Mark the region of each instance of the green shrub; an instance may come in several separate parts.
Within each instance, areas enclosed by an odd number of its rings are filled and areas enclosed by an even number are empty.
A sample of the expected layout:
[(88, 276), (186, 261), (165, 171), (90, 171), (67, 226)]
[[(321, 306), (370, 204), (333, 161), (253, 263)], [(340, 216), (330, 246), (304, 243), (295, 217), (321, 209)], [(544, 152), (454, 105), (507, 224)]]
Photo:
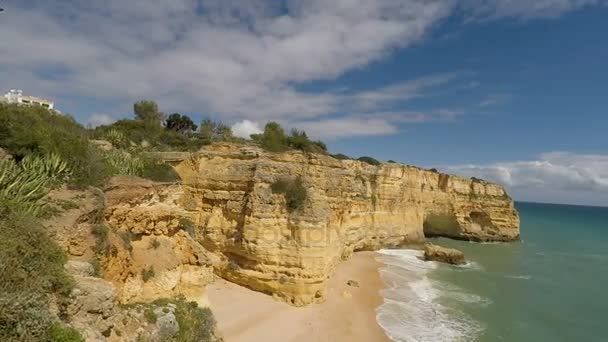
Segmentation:
[(278, 123), (274, 122), (270, 122), (265, 125), (264, 131), (260, 138), (261, 147), (266, 150), (272, 152), (283, 152), (289, 149), (287, 137), (282, 127)]
[(85, 187), (91, 185), (101, 185), (110, 175), (99, 150), (89, 144), (87, 131), (71, 117), (55, 113), (41, 107), (0, 104), (0, 147), (5, 148), (18, 161), (29, 155), (44, 155), (55, 154), (66, 163), (71, 172), (69, 183), (77, 187)]
[(177, 182), (181, 180), (179, 174), (169, 165), (157, 160), (148, 158), (144, 160), (144, 167), (140, 175), (141, 177), (155, 181), (162, 182)]
[(157, 141), (154, 142), (155, 149), (162, 151), (197, 151), (205, 145), (209, 144), (209, 141), (196, 134), (190, 133), (186, 134), (167, 129), (160, 134)]
[(95, 237), (96, 242), (95, 243), (94, 251), (96, 255), (101, 256), (106, 255), (110, 252), (111, 244), (109, 238), (109, 231), (108, 227), (103, 224), (96, 224), (91, 227), (91, 232)]
[(294, 149), (312, 153), (321, 153), (323, 154), (327, 152), (327, 146), (322, 141), (311, 141), (308, 137), (305, 131), (294, 129), (292, 129), (290, 136), (286, 135), (282, 127), (277, 122), (270, 122), (266, 124), (263, 134), (252, 135), (251, 138), (269, 152), (283, 152), (290, 149)]
[(216, 141), (233, 141), (234, 139), (233, 133), (231, 127), (227, 125), (220, 121), (214, 121), (210, 119), (206, 119), (202, 121), (200, 126), (199, 135), (201, 139), (209, 143)]
[(150, 266), (150, 267), (141, 271), (143, 281), (146, 282), (155, 276), (155, 271), (153, 266)]
[(48, 310), (48, 300), (51, 294), (55, 294), (61, 303), (71, 291), (73, 285), (73, 281), (63, 268), (66, 258), (62, 250), (48, 235), (46, 231), (34, 217), (16, 211), (6, 203), (0, 203), (0, 341), (81, 341), (77, 333), (67, 328), (62, 327)]
[(216, 323), (215, 319), (210, 309), (206, 307), (204, 308), (198, 307), (197, 302), (188, 302), (181, 300), (176, 302), (177, 306), (176, 305), (175, 315), (180, 328), (176, 340), (179, 342), (209, 342), (218, 341), (215, 335)]
[(339, 153), (337, 154), (332, 154), (331, 157), (332, 157), (339, 160), (349, 160), (353, 159), (344, 154)]
[(377, 166), (382, 164), (377, 160), (371, 157), (367, 156), (364, 156), (357, 159), (359, 161), (364, 162), (371, 165), (374, 165)]
[(175, 305), (175, 316), (180, 328), (177, 336), (163, 340), (181, 342), (218, 342), (223, 340), (215, 336), (216, 328), (216, 321), (210, 309), (199, 307), (196, 302), (188, 302), (182, 295), (174, 299), (162, 298), (154, 300), (152, 303), (140, 304), (144, 306), (144, 316), (147, 321), (152, 324), (156, 322), (158, 316), (153, 312), (160, 307), (166, 307), (162, 309), (165, 313), (170, 312), (166, 306), (170, 304)]
[(116, 148), (130, 148), (134, 145), (140, 145), (143, 141), (147, 141), (152, 144), (159, 139), (159, 137), (163, 130), (159, 125), (151, 125), (141, 120), (121, 119), (109, 125), (99, 126), (95, 128), (93, 134), (96, 138), (106, 140), (112, 143)]
[(158, 239), (155, 238), (151, 241), (150, 246), (151, 248), (156, 249), (159, 247), (160, 247), (160, 241), (159, 243)]
[(85, 188), (89, 186), (101, 186), (105, 184), (108, 179), (114, 175), (114, 171), (105, 158), (104, 153), (96, 147), (89, 144), (86, 140), (81, 148), (72, 150), (73, 157), (67, 159), (73, 170), (73, 174), (70, 180), (70, 184), (77, 188)]
[(188, 233), (191, 237), (195, 238), (195, 228), (194, 224), (190, 219), (186, 218), (181, 218), (179, 221), (179, 228), (184, 231)]
[(146, 308), (144, 311), (144, 317), (148, 323), (153, 324), (155, 324), (157, 321), (157, 316), (153, 309), (151, 308)]
[(286, 206), (289, 212), (292, 212), (302, 207), (305, 202), (307, 197), (307, 193), (306, 189), (303, 185), (302, 179), (299, 177), (293, 180), (285, 179), (278, 179), (271, 185), (271, 189), (274, 194), (281, 194), (285, 197)]
[(83, 342), (85, 341), (78, 331), (73, 328), (69, 327), (57, 323), (51, 326), (49, 336), (50, 334), (50, 341), (57, 342)]
[(125, 248), (127, 248), (130, 252), (133, 249), (131, 243), (133, 239), (133, 233), (129, 230), (125, 229), (118, 232), (118, 235), (121, 239)]

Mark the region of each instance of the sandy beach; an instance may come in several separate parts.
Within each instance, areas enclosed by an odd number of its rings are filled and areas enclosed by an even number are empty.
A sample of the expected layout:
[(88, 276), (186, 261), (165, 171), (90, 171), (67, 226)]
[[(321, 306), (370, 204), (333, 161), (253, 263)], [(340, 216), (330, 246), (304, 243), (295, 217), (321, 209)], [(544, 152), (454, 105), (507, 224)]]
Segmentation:
[[(222, 334), (227, 342), (318, 341), (390, 341), (376, 321), (376, 308), (383, 303), (379, 291), (385, 286), (378, 272), (379, 263), (375, 260), (373, 252), (360, 252), (354, 254), (351, 259), (338, 265), (335, 275), (329, 280), (328, 297), (324, 303), (311, 305), (303, 308), (294, 307), (274, 299), (270, 296), (250, 290), (220, 279), (207, 287), (208, 298)], [(346, 284), (349, 279), (359, 282), (360, 287), (351, 287)]]

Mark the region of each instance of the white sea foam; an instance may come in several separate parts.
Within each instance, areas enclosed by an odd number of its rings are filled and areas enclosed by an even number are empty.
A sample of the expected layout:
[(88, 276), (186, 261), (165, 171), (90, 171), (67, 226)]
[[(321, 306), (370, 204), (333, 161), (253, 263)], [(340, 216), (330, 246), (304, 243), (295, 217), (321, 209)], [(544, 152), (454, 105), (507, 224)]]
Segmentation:
[(531, 276), (527, 275), (506, 275), (505, 278), (514, 279), (518, 279), (527, 280), (531, 279)]
[(463, 269), (468, 269), (478, 271), (483, 270), (482, 266), (479, 264), (475, 262), (467, 262), (466, 264), (462, 265), (455, 265), (454, 267), (460, 268)]
[(461, 312), (441, 304), (439, 299), (443, 297), (465, 303), (479, 305), (488, 305), (490, 301), (474, 294), (470, 294), (452, 285), (440, 283), (429, 277), (429, 273), (440, 266), (436, 263), (422, 261), (422, 251), (408, 250), (381, 250), (378, 256), (378, 260), (386, 265), (381, 270), (381, 275), (392, 287), (381, 291), (385, 302), (377, 311), (377, 320), (392, 340), (402, 342), (469, 341), (474, 339), (482, 330), (480, 324), (466, 316)]

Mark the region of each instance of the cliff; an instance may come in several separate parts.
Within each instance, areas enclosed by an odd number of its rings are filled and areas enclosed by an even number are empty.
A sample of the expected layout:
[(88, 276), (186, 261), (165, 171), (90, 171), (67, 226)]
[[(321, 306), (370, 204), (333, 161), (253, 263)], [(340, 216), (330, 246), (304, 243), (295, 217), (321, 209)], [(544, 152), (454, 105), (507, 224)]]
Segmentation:
[[(166, 185), (164, 189), (150, 186), (129, 190), (126, 184), (110, 188), (106, 218), (112, 229), (126, 229), (140, 236), (139, 241), (145, 241), (152, 236), (165, 236), (172, 241), (172, 246), (190, 246), (187, 253), (172, 264), (177, 277), (195, 278), (194, 266), (212, 264), (215, 273), (233, 282), (277, 296), (295, 305), (303, 305), (324, 299), (326, 281), (340, 261), (349, 257), (352, 252), (422, 242), (426, 236), (438, 236), (477, 241), (510, 241), (519, 239), (519, 219), (511, 199), (501, 186), (480, 180), (463, 178), (392, 163), (375, 166), (352, 160), (338, 160), (328, 156), (298, 152), (268, 153), (254, 147), (223, 144), (213, 146), (194, 154), (167, 154), (163, 157), (173, 164), (183, 180), (182, 185)], [(288, 212), (283, 195), (272, 193), (271, 184), (280, 179), (294, 179), (300, 177), (308, 194), (304, 206), (294, 211)], [(185, 222), (190, 234), (176, 236), (181, 222)], [(127, 277), (122, 279), (132, 286), (146, 287), (140, 280), (135, 281)], [(203, 247), (199, 253), (192, 253), (194, 240)], [(185, 257), (204, 254), (202, 250), (207, 251), (206, 260)], [(128, 194), (128, 200), (117, 199), (117, 193)]]

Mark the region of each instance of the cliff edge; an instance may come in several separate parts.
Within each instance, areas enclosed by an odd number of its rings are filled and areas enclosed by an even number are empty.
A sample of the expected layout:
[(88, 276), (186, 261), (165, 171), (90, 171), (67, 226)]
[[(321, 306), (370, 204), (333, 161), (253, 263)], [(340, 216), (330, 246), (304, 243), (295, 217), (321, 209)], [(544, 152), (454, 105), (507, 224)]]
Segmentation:
[[(192, 236), (211, 256), (215, 273), (233, 282), (276, 296), (298, 306), (324, 300), (326, 281), (338, 263), (358, 250), (370, 250), (421, 242), (428, 236), (440, 236), (473, 241), (510, 241), (519, 239), (519, 219), (512, 200), (501, 186), (480, 180), (458, 177), (400, 164), (388, 163), (376, 166), (353, 160), (338, 160), (328, 156), (294, 151), (282, 153), (268, 153), (256, 147), (218, 143), (194, 154), (178, 153), (164, 154), (164, 158), (173, 165), (182, 178), (183, 184), (168, 186), (167, 196), (149, 195), (144, 191), (129, 200), (129, 210), (120, 209), (120, 203), (106, 212), (110, 226), (127, 228), (133, 231), (150, 231), (157, 235), (167, 233), (168, 222), (175, 226), (184, 220), (191, 223)], [(279, 179), (300, 179), (306, 191), (306, 201), (296, 210), (288, 210), (284, 196), (272, 192), (271, 185)], [(142, 221), (142, 210), (150, 212), (149, 208), (162, 208), (162, 214), (158, 211)], [(157, 225), (155, 219), (166, 222)]]

